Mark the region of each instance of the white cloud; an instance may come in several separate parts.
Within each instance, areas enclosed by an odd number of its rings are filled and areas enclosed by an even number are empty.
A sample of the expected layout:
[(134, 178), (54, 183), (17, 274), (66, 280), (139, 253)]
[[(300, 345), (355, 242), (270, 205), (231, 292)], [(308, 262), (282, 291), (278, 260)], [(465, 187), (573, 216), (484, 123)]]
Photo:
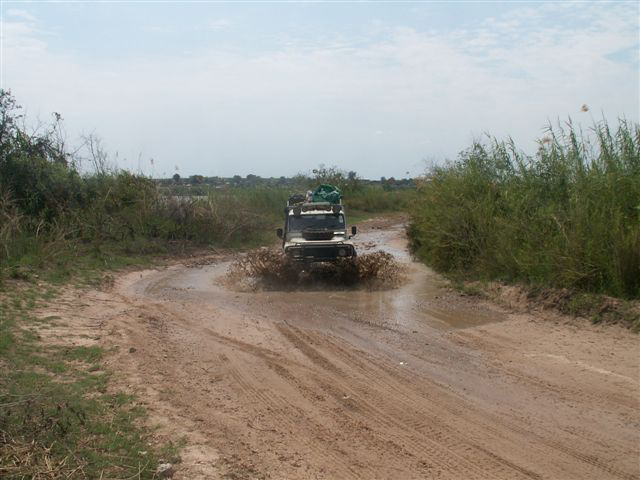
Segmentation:
[(41, 33), (33, 24), (19, 21), (9, 21), (3, 20), (1, 26), (3, 47), (2, 56), (3, 60), (7, 58), (16, 58), (25, 55), (26, 59), (46, 55), (46, 44), (41, 38)]
[(630, 120), (638, 120), (638, 72), (633, 65), (607, 60), (607, 54), (637, 44), (637, 31), (626, 10), (612, 10), (591, 5), (579, 15), (589, 15), (589, 28), (574, 28), (546, 25), (545, 17), (558, 11), (522, 9), (506, 18), (495, 18), (475, 28), (444, 33), (421, 33), (409, 28), (387, 27), (383, 40), (363, 42), (342, 36), (319, 44), (290, 45), (286, 50), (249, 54), (212, 50), (186, 56), (139, 59), (119, 64), (88, 64), (49, 50), (41, 35), (27, 23), (6, 22), (3, 58), (6, 84), (12, 87), (19, 101), (45, 112), (62, 111), (71, 130), (96, 130), (126, 157), (136, 159), (139, 153), (156, 159), (156, 173), (173, 172), (176, 162), (183, 173), (285, 175), (312, 168), (319, 163), (335, 164), (372, 177), (399, 175), (425, 157), (451, 156), (467, 146), (472, 136), (488, 131), (499, 136), (510, 135), (527, 147), (547, 120), (577, 114), (583, 102), (614, 117), (624, 113)]
[(6, 14), (8, 16), (21, 18), (30, 22), (35, 22), (36, 18), (27, 11), (26, 10), (16, 9), (7, 9)]
[(211, 29), (212, 30), (219, 30), (224, 29), (232, 25), (232, 21), (228, 19), (222, 18), (218, 18), (220, 19), (215, 19), (207, 21), (207, 28)]

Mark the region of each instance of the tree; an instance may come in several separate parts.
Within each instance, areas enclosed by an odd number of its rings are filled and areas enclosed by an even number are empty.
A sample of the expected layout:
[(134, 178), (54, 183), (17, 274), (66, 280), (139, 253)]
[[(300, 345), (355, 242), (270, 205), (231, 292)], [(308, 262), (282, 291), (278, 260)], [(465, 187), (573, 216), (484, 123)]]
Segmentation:
[(341, 189), (344, 189), (345, 185), (345, 172), (341, 171), (335, 166), (327, 167), (323, 164), (320, 164), (317, 168), (312, 171), (314, 175), (312, 184), (313, 182), (316, 186), (319, 184), (328, 184), (337, 186)]
[(246, 182), (249, 186), (253, 186), (258, 184), (261, 179), (261, 177), (253, 174), (248, 174), (246, 177)]
[(176, 184), (180, 183), (181, 178), (179, 174), (177, 173), (176, 173), (173, 175), (173, 179)]
[(8, 90), (0, 89), (0, 150), (3, 154), (8, 153), (7, 149), (11, 146), (11, 140), (15, 137), (17, 130), (18, 132), (17, 121), (23, 116), (17, 113), (22, 107), (17, 104), (15, 99)]
[(395, 178), (393, 177), (388, 178), (386, 181), (383, 185), (383, 189), (388, 191), (394, 189), (396, 186), (397, 182)]
[(82, 136), (84, 153), (80, 159), (81, 161), (83, 159), (89, 162), (92, 167), (95, 174), (103, 176), (107, 175), (116, 169), (110, 164), (107, 151), (104, 148), (102, 144), (102, 139), (94, 133), (91, 134)]
[(361, 183), (355, 171), (349, 171), (347, 175), (347, 181), (345, 186), (347, 191), (354, 192), (361, 188)]

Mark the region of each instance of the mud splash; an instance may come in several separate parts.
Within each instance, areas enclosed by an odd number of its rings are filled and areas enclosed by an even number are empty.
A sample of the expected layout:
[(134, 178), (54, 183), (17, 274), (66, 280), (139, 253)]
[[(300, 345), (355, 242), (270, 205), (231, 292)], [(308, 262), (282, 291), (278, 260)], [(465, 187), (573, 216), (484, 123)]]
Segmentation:
[(355, 259), (341, 259), (335, 263), (321, 263), (305, 266), (293, 261), (283, 253), (274, 249), (262, 248), (248, 252), (244, 257), (230, 265), (225, 278), (227, 284), (255, 290), (290, 290), (323, 287), (362, 288), (370, 290), (382, 290), (394, 288), (402, 284), (405, 278), (403, 274), (405, 269), (390, 253), (382, 251), (363, 254)]

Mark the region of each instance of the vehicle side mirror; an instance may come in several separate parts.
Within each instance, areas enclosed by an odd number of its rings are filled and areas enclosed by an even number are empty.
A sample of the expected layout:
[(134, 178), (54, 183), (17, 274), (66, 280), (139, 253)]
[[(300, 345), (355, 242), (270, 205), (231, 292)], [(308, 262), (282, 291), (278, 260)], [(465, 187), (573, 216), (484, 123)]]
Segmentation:
[(283, 230), (282, 228), (278, 228), (276, 231), (277, 236), (280, 238), (284, 237), (283, 236)]
[(351, 233), (352, 235), (356, 235), (357, 231), (357, 227), (356, 226), (352, 226), (351, 229)]

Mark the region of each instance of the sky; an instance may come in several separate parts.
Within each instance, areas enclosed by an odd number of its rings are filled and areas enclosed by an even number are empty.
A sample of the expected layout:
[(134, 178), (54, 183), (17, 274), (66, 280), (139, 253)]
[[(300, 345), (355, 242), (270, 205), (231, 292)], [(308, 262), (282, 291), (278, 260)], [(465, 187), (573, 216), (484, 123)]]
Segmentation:
[(159, 177), (200, 175), (211, 176), (253, 175), (282, 177), (309, 171), (321, 164), (356, 171), (362, 178), (405, 177), (423, 174), (429, 165), (451, 159), (487, 132), (501, 139), (511, 137), (525, 152), (532, 153), (547, 124), (571, 120), (586, 129), (604, 118), (614, 125), (620, 117), (637, 122), (639, 115), (640, 5), (637, 1), (593, 2), (304, 2), (0, 1), (0, 88), (11, 90), (32, 125), (52, 120), (52, 111), (62, 115), (69, 144), (79, 144), (83, 135), (96, 134), (120, 167)]

